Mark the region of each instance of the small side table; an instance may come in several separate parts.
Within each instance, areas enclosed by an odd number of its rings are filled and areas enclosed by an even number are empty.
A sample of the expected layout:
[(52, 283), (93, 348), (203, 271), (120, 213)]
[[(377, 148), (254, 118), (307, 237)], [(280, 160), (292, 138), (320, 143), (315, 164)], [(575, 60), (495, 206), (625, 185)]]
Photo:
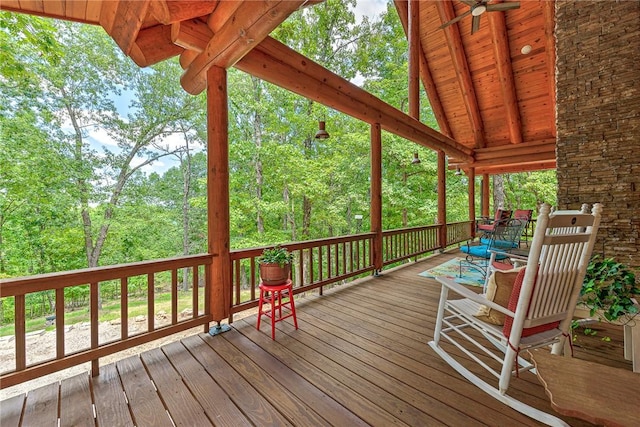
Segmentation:
[[(259, 331), (262, 315), (271, 318), (271, 325), (272, 339), (275, 340), (275, 324), (282, 320), (292, 317), (296, 331), (298, 329), (292, 285), (292, 281), (288, 280), (285, 284), (272, 286), (264, 285), (261, 281), (259, 285), (260, 292), (258, 318), (256, 327)], [(262, 309), (265, 302), (269, 304), (270, 308), (266, 310)], [(283, 316), (283, 307), (286, 313)], [(282, 300), (288, 300), (285, 302)]]

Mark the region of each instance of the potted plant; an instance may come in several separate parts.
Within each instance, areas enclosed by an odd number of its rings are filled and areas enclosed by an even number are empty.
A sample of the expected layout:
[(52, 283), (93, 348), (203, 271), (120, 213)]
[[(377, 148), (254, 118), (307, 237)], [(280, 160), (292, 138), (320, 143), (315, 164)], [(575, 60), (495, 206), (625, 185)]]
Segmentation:
[(611, 322), (624, 324), (636, 315), (640, 310), (636, 297), (640, 294), (640, 287), (636, 280), (635, 275), (630, 268), (610, 258), (604, 259), (594, 256), (588, 266), (581, 291), (581, 305), (589, 310), (589, 317), (597, 316)]
[(268, 286), (272, 286), (284, 284), (290, 277), (291, 267), (294, 255), (285, 248), (278, 245), (274, 246), (276, 247), (264, 249), (262, 254), (257, 260), (259, 267), (260, 277), (263, 283)]

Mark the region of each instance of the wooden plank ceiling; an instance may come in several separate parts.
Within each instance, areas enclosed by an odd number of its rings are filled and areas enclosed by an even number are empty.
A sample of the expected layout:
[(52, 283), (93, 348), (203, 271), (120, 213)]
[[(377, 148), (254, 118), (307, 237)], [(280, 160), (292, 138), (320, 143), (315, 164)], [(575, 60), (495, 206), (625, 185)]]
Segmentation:
[[(380, 122), (382, 127), (434, 149), (442, 149), (448, 154), (450, 167), (475, 168), (476, 175), (555, 168), (555, 90), (554, 1), (522, 0), (518, 9), (486, 12), (481, 15), (479, 29), (471, 35), (472, 16), (468, 15), (451, 26), (440, 28), (442, 24), (469, 11), (473, 2), (456, 0), (419, 1), (420, 75), (442, 134), (437, 133), (399, 112), (395, 112), (381, 104), (371, 104), (371, 96), (326, 70), (326, 78), (312, 74), (318, 72), (291, 64), (291, 52), (267, 36), (296, 9), (322, 1), (288, 0), (284, 1), (154, 0), (119, 1), (97, 0), (1, 0), (0, 7), (6, 10), (100, 25), (139, 66), (144, 67), (178, 55), (185, 71), (181, 79), (182, 88), (195, 95), (206, 88), (206, 70), (213, 65), (226, 68), (236, 65), (252, 74), (262, 70), (260, 77), (346, 113), (359, 111), (360, 115), (352, 115), (370, 123)], [(314, 98), (312, 80), (325, 85), (332, 81), (345, 95), (332, 101)], [(291, 74), (310, 81), (305, 86), (274, 71), (276, 65), (289, 67)], [(408, 25), (408, 4), (406, 0), (394, 0), (405, 29)], [(530, 53), (523, 53), (522, 47), (531, 46)], [(363, 110), (358, 103), (372, 105)]]

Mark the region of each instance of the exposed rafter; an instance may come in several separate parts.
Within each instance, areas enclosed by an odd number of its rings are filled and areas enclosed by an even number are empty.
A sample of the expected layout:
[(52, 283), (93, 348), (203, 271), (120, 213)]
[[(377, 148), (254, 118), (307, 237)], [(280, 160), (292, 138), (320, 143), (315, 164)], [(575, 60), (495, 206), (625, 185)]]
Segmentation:
[[(484, 126), (481, 116), (473, 83), (465, 54), (459, 29), (457, 25), (450, 25), (443, 30), (445, 34), (462, 94), (466, 109), (474, 136), (475, 148), (481, 148), (485, 146)], [(442, 22), (448, 22), (456, 17), (451, 0), (436, 2), (438, 13)]]
[(494, 52), (496, 60), (497, 73), (504, 100), (504, 106), (508, 123), (511, 144), (519, 144), (523, 141), (521, 129), (522, 125), (515, 86), (507, 34), (505, 16), (503, 13), (489, 13), (487, 14)]
[[(438, 91), (432, 76), (421, 45), (419, 50), (420, 62), (420, 76), (432, 110), (441, 132), (445, 135), (451, 137), (451, 130), (439, 96)], [(407, 0), (395, 0), (395, 4), (402, 24), (407, 35), (408, 33), (408, 4)]]

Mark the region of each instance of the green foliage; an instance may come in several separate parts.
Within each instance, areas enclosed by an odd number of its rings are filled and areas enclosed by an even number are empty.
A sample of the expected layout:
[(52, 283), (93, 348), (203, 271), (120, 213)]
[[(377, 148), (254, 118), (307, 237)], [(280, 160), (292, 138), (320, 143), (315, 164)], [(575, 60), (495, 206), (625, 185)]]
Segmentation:
[(279, 245), (274, 246), (276, 247), (264, 249), (262, 255), (255, 260), (260, 264), (279, 264), (281, 268), (286, 264), (291, 264), (294, 258), (294, 254), (289, 252), (285, 247), (282, 247)]
[(635, 297), (640, 294), (640, 288), (631, 269), (611, 258), (601, 259), (597, 256), (594, 256), (588, 267), (581, 291), (582, 301), (590, 310), (590, 315), (594, 316), (598, 311), (602, 311), (606, 320), (614, 321), (623, 316), (635, 316), (638, 312), (637, 303)]

